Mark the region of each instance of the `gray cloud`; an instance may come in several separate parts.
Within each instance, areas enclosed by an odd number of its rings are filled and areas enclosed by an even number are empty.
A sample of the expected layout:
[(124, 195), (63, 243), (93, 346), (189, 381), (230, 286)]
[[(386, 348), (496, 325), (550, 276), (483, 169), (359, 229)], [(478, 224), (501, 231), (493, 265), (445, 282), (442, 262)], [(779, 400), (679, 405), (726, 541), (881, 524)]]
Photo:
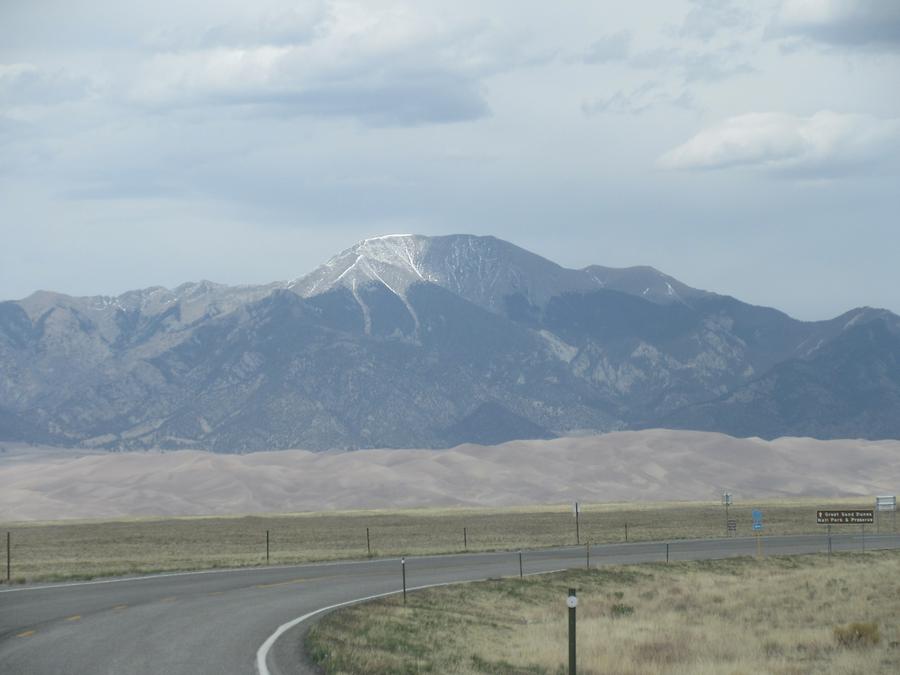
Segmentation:
[(585, 52), (583, 56), (583, 62), (590, 64), (606, 63), (616, 61), (622, 61), (628, 58), (632, 37), (630, 31), (624, 30), (618, 32), (606, 35), (593, 43)]
[(671, 48), (659, 48), (636, 53), (627, 61), (632, 67), (651, 70), (670, 69), (681, 72), (686, 81), (715, 81), (753, 72), (752, 66), (741, 58), (740, 49), (734, 44), (724, 47), (705, 51), (689, 49)]
[(669, 105), (687, 109), (693, 108), (694, 102), (692, 94), (686, 89), (671, 91), (660, 83), (656, 81), (648, 81), (633, 89), (629, 90), (620, 89), (608, 97), (584, 100), (582, 104), (582, 112), (589, 117), (605, 113), (636, 115), (643, 113), (653, 108), (665, 105)]
[(832, 0), (817, 2), (805, 0), (784, 0), (767, 31), (771, 37), (798, 37), (829, 45), (850, 47), (877, 48), (895, 50), (900, 49), (900, 4), (895, 0)]
[(270, 113), (352, 117), (377, 126), (397, 126), (468, 121), (489, 115), (483, 82), (486, 77), (532, 64), (539, 57), (512, 36), (499, 34), (490, 26), (480, 23), (453, 24), (412, 10), (389, 11), (342, 3), (329, 5), (326, 14), (312, 12), (285, 26), (277, 21), (258, 22), (245, 30), (229, 27), (206, 32), (204, 40), (215, 44), (200, 49), (159, 51), (143, 64), (131, 89), (132, 101), (156, 108), (207, 105), (247, 105), (278, 108)]
[(45, 69), (29, 63), (15, 63), (11, 64), (0, 64), (0, 105), (11, 106), (36, 105), (49, 105), (82, 98), (89, 91), (89, 81), (85, 78), (72, 75), (61, 68)]
[(745, 4), (735, 2), (731, 0), (691, 0), (691, 8), (685, 16), (679, 31), (680, 36), (695, 38), (705, 41), (709, 41), (723, 31), (734, 30), (745, 30), (751, 26), (753, 22), (752, 13), (748, 11)]

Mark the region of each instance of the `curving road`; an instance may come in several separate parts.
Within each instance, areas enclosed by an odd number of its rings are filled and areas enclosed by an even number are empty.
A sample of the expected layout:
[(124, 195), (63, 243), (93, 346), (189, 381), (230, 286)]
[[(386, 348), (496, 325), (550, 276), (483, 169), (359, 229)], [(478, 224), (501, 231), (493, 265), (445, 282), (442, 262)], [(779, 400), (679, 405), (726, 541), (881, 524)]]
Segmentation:
[[(159, 575), (89, 582), (13, 588), (0, 591), (0, 674), (5, 675), (123, 675), (132, 674), (249, 675), (260, 671), (278, 675), (314, 672), (302, 657), (300, 639), (309, 622), (296, 618), (366, 597), (400, 590), (400, 559), (394, 559)], [(517, 552), (500, 552), (407, 558), (407, 580), (409, 588), (519, 574)], [(756, 554), (755, 538), (677, 541), (668, 543), (671, 560), (707, 559)], [(591, 546), (591, 564), (622, 564), (665, 560), (667, 543), (641, 543)], [(583, 566), (586, 562), (584, 546), (523, 552), (525, 574)], [(795, 554), (826, 551), (826, 536), (763, 537), (765, 554)], [(900, 535), (865, 535), (865, 549), (900, 548)], [(833, 551), (861, 550), (859, 535), (833, 535)]]

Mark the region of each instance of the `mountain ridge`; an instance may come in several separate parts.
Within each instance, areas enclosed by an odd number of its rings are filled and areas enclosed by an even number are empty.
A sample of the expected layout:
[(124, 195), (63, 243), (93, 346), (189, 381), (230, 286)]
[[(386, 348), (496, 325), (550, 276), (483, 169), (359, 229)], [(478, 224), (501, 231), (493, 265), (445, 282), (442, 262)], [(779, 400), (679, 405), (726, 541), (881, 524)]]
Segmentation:
[[(569, 269), (496, 237), (389, 235), (362, 240), (296, 280), (232, 287), (207, 281), (129, 291), (118, 296), (74, 297), (43, 291), (22, 300), (0, 302), (0, 436), (105, 448), (202, 447), (226, 452), (280, 448), (441, 447), (469, 440), (551, 436), (693, 422), (713, 431), (728, 428), (727, 398), (793, 359), (817, 370), (815, 377), (788, 379), (798, 387), (839, 386), (823, 375), (832, 361), (871, 370), (864, 357), (840, 337), (859, 326), (883, 323), (889, 336), (900, 332), (900, 318), (886, 310), (862, 307), (825, 321), (801, 322), (780, 311), (690, 287), (650, 267)], [(790, 432), (839, 430), (865, 437), (867, 427), (894, 435), (894, 426), (860, 418), (856, 422), (823, 428), (809, 409)], [(878, 381), (885, 419), (900, 411), (900, 382), (892, 374)], [(740, 428), (755, 436), (767, 433), (768, 408), (757, 406)], [(890, 355), (893, 342), (881, 346)]]

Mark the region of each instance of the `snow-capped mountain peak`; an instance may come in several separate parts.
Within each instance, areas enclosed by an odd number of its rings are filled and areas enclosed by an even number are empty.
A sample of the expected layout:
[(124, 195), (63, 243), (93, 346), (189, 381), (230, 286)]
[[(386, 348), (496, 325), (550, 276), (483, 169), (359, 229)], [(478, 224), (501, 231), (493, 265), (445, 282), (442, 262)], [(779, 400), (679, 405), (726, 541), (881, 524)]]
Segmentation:
[(587, 292), (603, 289), (618, 290), (658, 303), (685, 302), (703, 292), (695, 290), (652, 268), (636, 267), (621, 269), (593, 266), (578, 270), (566, 268), (508, 242), (489, 236), (462, 235), (428, 236), (409, 234), (394, 234), (366, 239), (335, 256), (311, 273), (289, 283), (288, 287), (303, 297), (310, 297), (341, 287), (352, 291), (367, 284), (381, 284), (405, 300), (409, 286), (425, 282), (438, 285), (484, 308), (502, 312), (504, 304), (510, 296), (521, 295), (532, 305), (542, 307), (552, 298), (566, 292)]

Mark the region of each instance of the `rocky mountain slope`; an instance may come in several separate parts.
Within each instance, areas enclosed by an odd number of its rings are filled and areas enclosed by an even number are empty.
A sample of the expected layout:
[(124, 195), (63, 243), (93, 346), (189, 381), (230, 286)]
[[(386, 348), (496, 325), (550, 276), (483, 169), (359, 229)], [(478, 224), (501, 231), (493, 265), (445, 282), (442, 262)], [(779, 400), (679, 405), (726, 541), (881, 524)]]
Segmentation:
[(665, 424), (769, 437), (787, 433), (812, 436), (899, 437), (900, 385), (896, 368), (900, 318), (886, 311), (861, 308), (829, 321), (802, 323), (780, 312), (689, 287), (651, 268), (566, 268), (494, 237), (395, 235), (364, 240), (302, 278), (260, 286), (228, 287), (208, 282), (130, 292), (118, 297), (76, 298), (42, 291), (20, 301), (0, 303), (0, 439), (108, 448), (197, 447), (226, 452), (284, 448), (445, 447), (468, 441), (487, 443)]

